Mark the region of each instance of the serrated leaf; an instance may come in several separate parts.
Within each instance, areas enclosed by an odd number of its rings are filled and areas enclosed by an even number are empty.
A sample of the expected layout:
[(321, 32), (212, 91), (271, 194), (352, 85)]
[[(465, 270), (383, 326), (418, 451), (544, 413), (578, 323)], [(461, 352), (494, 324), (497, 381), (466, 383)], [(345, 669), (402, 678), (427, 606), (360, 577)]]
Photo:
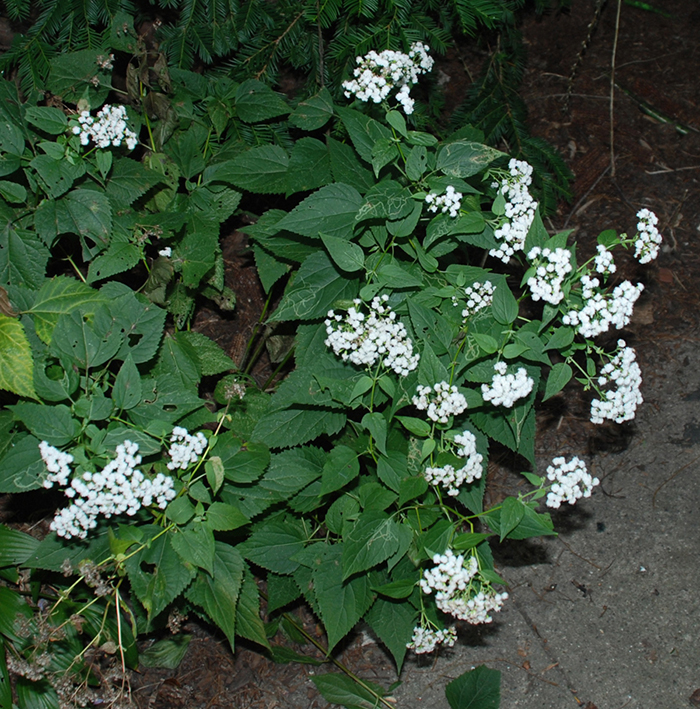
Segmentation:
[(12, 441), (12, 445), (0, 461), (0, 493), (18, 493), (40, 488), (47, 471), (39, 450), (39, 439), (30, 435)]
[(281, 96), (273, 91), (268, 85), (256, 80), (252, 79), (242, 83), (236, 91), (235, 102), (236, 110), (241, 120), (250, 123), (254, 123), (290, 113), (290, 108)]
[(214, 556), (215, 552), (212, 530), (197, 522), (184, 529), (179, 529), (170, 536), (171, 545), (185, 565), (193, 565), (203, 569), (213, 575)]
[(70, 408), (62, 404), (51, 406), (43, 404), (25, 402), (21, 402), (8, 407), (13, 413), (16, 419), (20, 421), (40, 440), (44, 440), (55, 446), (62, 446), (72, 441), (77, 435), (79, 428), (79, 423), (73, 417)]
[(300, 564), (291, 558), (299, 552), (303, 550), (306, 537), (302, 524), (290, 518), (272, 520), (257, 527), (246, 542), (239, 546), (240, 551), (247, 559), (260, 566), (276, 573), (286, 575), (293, 573)]
[(547, 400), (561, 391), (571, 379), (573, 376), (573, 370), (566, 362), (557, 362), (552, 368), (547, 379), (544, 396), (543, 400)]
[(271, 145), (255, 147), (235, 157), (226, 171), (226, 178), (236, 186), (260, 194), (283, 193), (287, 191), (287, 174), (289, 158), (285, 150), (279, 146)]
[(481, 664), (476, 669), (466, 672), (448, 684), (445, 689), (445, 695), (452, 709), (499, 709), (500, 703), (500, 671), (490, 669)]
[(123, 157), (116, 157), (113, 162), (109, 179), (105, 192), (115, 209), (122, 209), (131, 204), (153, 187), (163, 181), (163, 176), (154, 170), (150, 170), (137, 160)]
[(495, 159), (504, 155), (504, 153), (482, 144), (468, 141), (456, 141), (443, 145), (439, 152), (437, 158), (436, 168), (447, 175), (459, 178), (466, 178), (482, 172)]
[(508, 497), (503, 502), (501, 507), (500, 524), (500, 541), (503, 541), (513, 529), (515, 529), (522, 519), (525, 513), (525, 507), (521, 501), (516, 498)]
[(326, 494), (340, 489), (359, 475), (360, 469), (359, 461), (357, 453), (347, 446), (339, 445), (333, 448), (329, 454), (323, 468), (321, 494)]
[(68, 126), (68, 122), (65, 113), (59, 109), (54, 107), (27, 106), (25, 110), (25, 118), (32, 124), (41, 130), (53, 135), (58, 135), (66, 132)]
[(185, 341), (195, 352), (198, 359), (199, 367), (202, 376), (209, 376), (219, 374), (236, 368), (235, 362), (228, 357), (220, 346), (210, 338), (203, 334), (190, 331), (182, 331), (175, 334), (175, 339), (179, 341)]
[(34, 388), (33, 375), (33, 363), (31, 347), (25, 333), (23, 325), (18, 319), (0, 314), (0, 388), (25, 397), (37, 398)]
[(8, 181), (0, 181), (0, 195), (8, 202), (12, 204), (19, 204), (25, 202), (27, 197), (27, 192), (25, 187), (17, 183)]
[(398, 524), (391, 519), (385, 512), (378, 510), (369, 510), (362, 513), (354, 524), (344, 536), (343, 555), (343, 581), (357, 573), (373, 568), (390, 557), (397, 551), (399, 544)]
[(186, 653), (190, 643), (192, 636), (187, 634), (178, 634), (173, 637), (158, 641), (139, 654), (139, 663), (146, 667), (156, 667), (174, 670), (179, 666)]
[[(313, 682), (326, 701), (351, 709), (375, 709), (378, 705), (376, 696), (384, 696), (385, 692), (382, 688), (364, 679), (362, 685), (358, 684), (355, 680), (343, 674), (328, 674), (310, 676)], [(376, 695), (369, 691), (366, 687), (370, 687), (375, 691)]]
[(361, 193), (365, 193), (373, 187), (374, 183), (372, 172), (364, 167), (360, 162), (351, 146), (337, 141), (329, 137), (327, 142), (331, 163), (331, 168), (335, 181), (352, 186)]
[(273, 411), (263, 416), (254, 428), (253, 437), (258, 440), (264, 440), (271, 448), (287, 448), (313, 440), (323, 433), (333, 435), (339, 432), (346, 422), (346, 415), (335, 410), (326, 408), (312, 409), (301, 407), (291, 407), (286, 409)]
[(24, 286), (34, 289), (39, 288), (44, 280), (46, 266), (50, 252), (34, 233), (14, 228), (10, 221), (0, 225), (0, 281), (3, 285)]
[(265, 628), (260, 616), (260, 592), (253, 576), (249, 569), (245, 566), (242, 585), (239, 595), (236, 610), (236, 635), (257, 643), (267, 649), (271, 649), (265, 632)]
[(105, 252), (97, 256), (89, 265), (87, 280), (91, 284), (98, 281), (126, 271), (134, 267), (141, 260), (141, 251), (137, 246), (129, 241), (125, 241), (117, 239), (113, 239)]
[(211, 504), (207, 511), (207, 521), (212, 530), (219, 531), (229, 531), (245, 525), (250, 521), (248, 517), (241, 512), (238, 508), (233, 505), (218, 501)]
[(349, 272), (355, 272), (361, 270), (364, 266), (364, 251), (360, 246), (344, 238), (336, 237), (321, 233), (320, 236), (323, 243), (334, 262), (344, 271)]
[(112, 398), (117, 408), (122, 409), (129, 409), (134, 407), (140, 402), (142, 394), (141, 377), (136, 365), (134, 364), (132, 356), (130, 352), (125, 359), (116, 377), (112, 391)]
[(355, 110), (337, 107), (336, 110), (349, 134), (355, 148), (360, 157), (368, 163), (372, 164), (372, 151), (375, 143), (381, 139), (388, 139), (392, 137), (391, 131), (382, 124)]
[(289, 122), (299, 128), (309, 131), (315, 130), (324, 126), (333, 115), (333, 101), (330, 92), (324, 86), (319, 93), (299, 103), (297, 107), (288, 118)]
[(333, 181), (329, 151), (325, 144), (315, 138), (305, 137), (296, 141), (291, 153), (287, 174), (287, 194), (316, 189)]
[[(411, 605), (405, 602), (393, 602), (379, 597), (365, 616), (365, 620), (383, 643), (388, 648), (395, 660), (398, 674), (400, 673), (407, 650), (407, 644), (411, 641), (416, 621), (417, 612)], [(416, 588), (414, 581), (398, 581), (381, 587), (385, 589), (391, 586), (397, 589), (397, 584), (411, 584), (403, 590), (409, 590), (409, 594), (402, 596), (393, 596), (397, 598), (407, 598)]]
[(375, 599), (371, 589), (370, 576), (366, 574), (356, 576), (343, 582), (342, 563), (342, 545), (334, 545), (325, 552), (319, 565), (314, 567), (312, 573), (314, 592), (328, 637), (328, 648), (329, 652), (349, 632), (367, 611)]
[(387, 453), (386, 447), (387, 431), (387, 422), (385, 416), (378, 412), (365, 414), (361, 423), (370, 433), (379, 452), (383, 454)]
[(321, 188), (305, 199), (277, 223), (277, 227), (305, 236), (318, 238), (321, 232), (331, 236), (348, 238), (352, 236), (356, 215), (362, 203), (362, 197), (354, 187), (340, 183), (334, 183)]

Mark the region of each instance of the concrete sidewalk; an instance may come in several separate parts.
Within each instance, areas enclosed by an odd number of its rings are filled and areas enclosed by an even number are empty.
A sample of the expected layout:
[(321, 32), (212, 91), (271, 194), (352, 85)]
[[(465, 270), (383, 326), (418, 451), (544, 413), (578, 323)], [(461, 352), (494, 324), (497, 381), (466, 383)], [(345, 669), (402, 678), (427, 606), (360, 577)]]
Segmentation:
[(394, 692), (399, 706), (447, 709), (444, 684), (479, 663), (502, 672), (502, 709), (677, 709), (699, 706), (700, 677), (700, 346), (686, 335), (680, 340), (651, 347), (642, 369), (648, 373), (642, 390), (646, 403), (638, 410), (635, 436), (624, 453), (597, 455), (587, 462), (603, 483), (593, 497), (554, 515), (559, 537), (506, 543), (497, 555), (497, 568), (509, 584), (509, 600), (490, 626), (461, 630), (459, 645), (437, 659), (410, 657), (402, 674), (403, 685)]

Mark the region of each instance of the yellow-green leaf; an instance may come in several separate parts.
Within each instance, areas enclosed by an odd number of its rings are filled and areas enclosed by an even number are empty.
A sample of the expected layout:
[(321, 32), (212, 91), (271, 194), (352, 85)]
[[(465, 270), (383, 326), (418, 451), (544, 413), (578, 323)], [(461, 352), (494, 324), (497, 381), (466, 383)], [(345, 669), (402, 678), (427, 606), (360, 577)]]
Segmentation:
[(22, 324), (18, 319), (0, 314), (0, 388), (10, 391), (21, 396), (36, 398), (33, 381), (33, 366), (31, 349)]

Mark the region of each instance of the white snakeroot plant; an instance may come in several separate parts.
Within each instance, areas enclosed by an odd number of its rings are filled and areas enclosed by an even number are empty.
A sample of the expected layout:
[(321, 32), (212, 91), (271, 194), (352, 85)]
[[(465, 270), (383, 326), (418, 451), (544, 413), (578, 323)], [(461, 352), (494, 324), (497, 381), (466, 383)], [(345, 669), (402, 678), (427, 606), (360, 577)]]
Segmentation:
[(381, 357), (383, 365), (404, 376), (418, 366), (419, 354), (413, 352), (413, 347), (404, 325), (396, 319), (396, 314), (387, 304), (388, 295), (377, 296), (372, 300), (369, 317), (361, 311), (362, 300), (354, 299), (354, 306), (349, 309), (344, 317), (330, 310), (325, 321), (327, 337), (325, 344), (344, 360), (360, 366), (372, 367)]
[(505, 362), (497, 362), (494, 366), (495, 373), (490, 385), (482, 384), (482, 398), (495, 406), (512, 407), (515, 401), (528, 396), (533, 389), (534, 381), (529, 376), (524, 368), (519, 368), (515, 374), (507, 373), (507, 366)]
[(635, 286), (629, 281), (625, 281), (616, 286), (610, 294), (602, 292), (599, 279), (585, 275), (581, 277), (582, 294), (585, 305), (579, 310), (571, 310), (562, 317), (562, 322), (566, 325), (574, 326), (579, 334), (586, 338), (592, 338), (607, 331), (612, 327), (621, 329), (629, 324), (634, 309), (634, 305), (644, 288), (643, 284), (639, 283)]
[(73, 501), (69, 506), (58, 511), (50, 525), (50, 529), (66, 539), (74, 537), (85, 539), (90, 529), (97, 527), (97, 518), (101, 515), (107, 518), (124, 513), (133, 516), (142, 507), (149, 507), (154, 504), (163, 510), (176, 495), (172, 478), (159, 473), (152, 479), (147, 478), (136, 466), (140, 465), (142, 459), (138, 453), (139, 445), (126, 439), (123, 444), (117, 445), (115, 458), (99, 472), (85, 472), (71, 480), (69, 486), (65, 470), (71, 457), (63, 454), (43, 440), (40, 444), (40, 451), (49, 471), (44, 487), (50, 487), (55, 483), (65, 487), (64, 494)]
[(567, 249), (557, 248), (553, 251), (548, 248), (533, 247), (527, 255), (528, 260), (533, 261), (536, 269), (535, 275), (528, 279), (527, 284), (530, 289), (533, 301), (543, 300), (554, 305), (559, 304), (564, 297), (562, 285), (566, 277), (573, 269), (571, 262), (571, 252)]
[(459, 211), (461, 206), (462, 193), (456, 191), (453, 186), (448, 185), (444, 194), (440, 194), (432, 192), (426, 195), (425, 200), (428, 204), (428, 211), (435, 213), (440, 209), (442, 213), (449, 214), (450, 217), (455, 218), (459, 215)]
[[(636, 354), (633, 348), (626, 346), (625, 340), (620, 339), (618, 343), (618, 354), (602, 368), (596, 383), (603, 399), (592, 399), (590, 419), (593, 423), (602, 423), (607, 419), (619, 423), (634, 419), (636, 412), (636, 407), (644, 402), (640, 390), (642, 381), (641, 370), (636, 360)], [(608, 386), (613, 388), (604, 390)]]
[(546, 501), (547, 506), (553, 508), (559, 508), (563, 502), (573, 504), (583, 497), (590, 497), (593, 489), (600, 482), (598, 478), (593, 478), (588, 472), (584, 461), (575, 456), (568, 463), (564, 457), (558, 457), (554, 458), (551, 465), (547, 467), (546, 478), (552, 482)]
[(658, 220), (657, 216), (649, 210), (644, 208), (637, 213), (638, 222), (637, 227), (638, 233), (635, 242), (635, 256), (641, 264), (646, 264), (657, 258), (662, 240), (662, 238), (657, 228)]
[(421, 411), (426, 411), (428, 418), (435, 422), (444, 424), (448, 422), (449, 418), (460, 414), (467, 408), (466, 398), (459, 392), (457, 387), (444, 381), (431, 386), (418, 386), (417, 393), (412, 400), (414, 405)]
[(531, 196), (528, 188), (531, 183), (533, 168), (527, 162), (511, 159), (509, 163), (509, 174), (503, 178), (498, 186), (498, 193), (506, 199), (504, 210), (505, 219), (494, 232), (495, 239), (501, 243), (498, 248), (489, 250), (489, 254), (507, 264), (515, 252), (523, 250), (526, 238), (533, 221), (538, 204)]
[(128, 128), (126, 121), (128, 116), (125, 106), (113, 106), (106, 104), (100, 109), (95, 117), (91, 116), (89, 111), (82, 111), (78, 117), (79, 125), (73, 127), (72, 132), (79, 136), (81, 144), (85, 146), (92, 140), (99, 148), (118, 147), (125, 142), (129, 150), (133, 150), (138, 143), (138, 137), (135, 132)]
[(356, 57), (357, 66), (354, 71), (354, 79), (342, 83), (346, 98), (354, 96), (361, 101), (379, 103), (386, 99), (394, 88), (399, 88), (396, 98), (407, 115), (413, 112), (414, 102), (410, 95), (410, 88), (418, 81), (418, 77), (432, 69), (434, 61), (429, 55), (429, 47), (420, 42), (411, 44), (408, 54), (391, 50), (385, 50), (379, 53), (372, 50), (363, 57)]
[(462, 485), (472, 483), (475, 479), (480, 479), (483, 473), (483, 456), (477, 452), (476, 443), (476, 436), (466, 429), (462, 434), (456, 434), (453, 441), (458, 447), (455, 454), (465, 459), (462, 467), (457, 469), (452, 465), (448, 464), (441, 467), (425, 467), (424, 476), (430, 484), (443, 486), (449, 496), (457, 496)]
[(469, 318), (492, 304), (495, 288), (489, 280), (482, 283), (476, 281), (470, 286), (465, 289), (465, 295), (467, 299), (466, 307), (462, 312), (462, 316), (465, 321)]

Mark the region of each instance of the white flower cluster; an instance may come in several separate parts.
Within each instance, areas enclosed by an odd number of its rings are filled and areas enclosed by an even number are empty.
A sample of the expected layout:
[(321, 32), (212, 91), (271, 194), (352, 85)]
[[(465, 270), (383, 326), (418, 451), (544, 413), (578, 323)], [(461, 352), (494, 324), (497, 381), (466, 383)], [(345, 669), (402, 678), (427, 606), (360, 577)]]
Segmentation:
[(596, 272), (606, 275), (612, 274), (617, 270), (614, 262), (612, 253), (603, 245), (599, 244), (597, 247), (597, 254), (594, 260), (594, 268)]
[[(467, 401), (454, 385), (450, 386), (447, 382), (443, 381), (435, 384), (432, 388), (428, 386), (418, 386), (417, 393), (412, 399), (414, 405), (420, 410), (425, 410), (429, 419), (443, 424), (448, 422), (450, 416), (457, 416), (467, 408)], [(434, 393), (434, 398), (429, 396)]]
[(564, 325), (571, 325), (577, 328), (577, 332), (584, 337), (594, 337), (609, 330), (612, 325), (619, 330), (629, 324), (636, 301), (643, 290), (644, 286), (639, 282), (635, 287), (630, 281), (625, 281), (616, 286), (608, 298), (599, 290), (600, 284), (599, 279), (583, 275), (581, 279), (582, 293), (584, 300), (584, 307), (580, 310), (571, 310), (561, 318)]
[(128, 128), (126, 123), (127, 115), (125, 106), (113, 106), (106, 104), (98, 112), (96, 118), (90, 115), (90, 111), (82, 111), (78, 119), (81, 125), (73, 127), (72, 132), (80, 137), (81, 145), (87, 145), (92, 138), (98, 148), (119, 147), (123, 140), (132, 151), (138, 143), (138, 135)]
[(414, 628), (412, 639), (406, 646), (417, 654), (423, 654), (433, 652), (438, 645), (444, 645), (448, 647), (454, 647), (457, 637), (456, 629), (453, 626), (447, 629), (439, 630), (418, 626)]
[(568, 463), (564, 457), (555, 457), (547, 470), (547, 478), (553, 483), (547, 496), (546, 505), (553, 508), (559, 508), (563, 501), (573, 504), (582, 497), (590, 497), (593, 488), (600, 483), (599, 478), (593, 478), (588, 472), (584, 461), (574, 456)]
[(658, 218), (654, 213), (647, 209), (641, 209), (637, 214), (637, 218), (640, 220), (637, 225), (638, 232), (635, 244), (635, 256), (641, 264), (645, 264), (655, 259), (658, 255), (660, 246), (662, 242), (662, 238), (656, 226), (658, 223)]
[(62, 451), (52, 446), (45, 441), (40, 441), (39, 448), (41, 456), (49, 473), (43, 483), (44, 488), (51, 488), (56, 483), (61, 486), (66, 486), (71, 475), (70, 464), (74, 461), (74, 457), (70, 454)]
[(432, 192), (426, 195), (425, 200), (429, 205), (428, 211), (433, 212), (437, 212), (438, 208), (441, 208), (442, 213), (449, 213), (450, 217), (454, 218), (458, 216), (461, 205), (462, 193), (456, 191), (453, 186), (448, 185), (446, 189), (445, 194), (441, 195)]
[(547, 248), (534, 247), (526, 256), (531, 261), (537, 260), (535, 276), (530, 277), (527, 282), (534, 301), (543, 300), (554, 305), (558, 305), (565, 296), (561, 287), (567, 274), (572, 271), (571, 254), (569, 249), (557, 248), (553, 251)]
[(332, 310), (328, 314), (325, 324), (328, 337), (324, 343), (345, 361), (362, 366), (373, 366), (379, 358), (383, 357), (383, 364), (392, 369), (398, 374), (404, 376), (417, 367), (420, 355), (413, 352), (413, 347), (404, 325), (396, 319), (396, 315), (386, 303), (388, 296), (383, 295), (372, 300), (370, 313), (368, 317), (360, 310), (361, 300), (356, 299), (344, 318)]
[(443, 555), (436, 554), (433, 558), (434, 567), (424, 571), (424, 575), (420, 582), (420, 587), (425, 594), (431, 594), (434, 590), (436, 605), (440, 610), (472, 624), (486, 623), (491, 622), (490, 611), (499, 611), (508, 593), (497, 593), (489, 586), (483, 585), (476, 594), (471, 582), (478, 573), (478, 563), (475, 556), (470, 556), (467, 568), (465, 568), (463, 555), (455, 556), (450, 548)]
[(516, 374), (506, 374), (507, 367), (506, 363), (501, 361), (494, 365), (495, 372), (490, 386), (482, 383), (482, 396), (485, 401), (489, 401), (495, 406), (501, 405), (508, 408), (512, 407), (515, 401), (529, 395), (534, 385), (533, 379), (528, 376), (527, 372), (523, 367), (519, 368)]
[(533, 221), (536, 209), (538, 205), (533, 199), (529, 192), (528, 188), (531, 183), (533, 168), (527, 162), (511, 159), (509, 163), (510, 176), (504, 179), (499, 186), (499, 193), (506, 197), (505, 214), (507, 220), (495, 230), (494, 235), (496, 239), (502, 242), (498, 248), (489, 250), (489, 254), (507, 263), (515, 252), (523, 249), (527, 234)]
[(604, 400), (594, 399), (591, 403), (591, 411), (590, 420), (594, 423), (600, 424), (606, 419), (612, 420), (618, 423), (634, 419), (637, 406), (644, 402), (640, 390), (642, 381), (641, 370), (636, 360), (636, 354), (634, 349), (626, 346), (624, 339), (617, 342), (619, 349), (618, 354), (602, 368), (597, 383), (601, 388), (611, 384), (614, 388), (604, 392)]
[(195, 435), (190, 435), (186, 429), (179, 426), (173, 428), (170, 440), (171, 444), (168, 453), (171, 459), (167, 466), (169, 470), (182, 469), (186, 469), (190, 465), (196, 463), (207, 447), (207, 440), (203, 433), (199, 432)]
[(413, 113), (414, 103), (409, 94), (411, 86), (417, 82), (420, 75), (426, 73), (432, 69), (434, 61), (428, 54), (430, 48), (420, 42), (412, 43), (408, 54), (391, 50), (385, 50), (379, 53), (371, 51), (364, 57), (357, 57), (356, 61), (358, 65), (354, 71), (354, 79), (343, 82), (344, 95), (349, 99), (353, 94), (361, 101), (379, 103), (386, 98), (395, 87), (399, 88), (396, 97), (407, 115)]
[(481, 477), (483, 472), (483, 456), (477, 452), (475, 435), (466, 429), (463, 433), (455, 435), (455, 443), (463, 447), (457, 449), (457, 455), (466, 459), (463, 467), (457, 470), (453, 466), (448, 464), (442, 467), (427, 467), (424, 472), (424, 476), (428, 483), (445, 487), (448, 495), (456, 497), (459, 493), (459, 487), (463, 484), (468, 484)]
[(168, 246), (158, 251), (159, 256), (165, 257), (166, 258), (170, 258), (172, 255), (172, 247)]
[[(74, 537), (85, 538), (89, 530), (96, 527), (99, 514), (108, 517), (125, 513), (132, 516), (142, 507), (147, 507), (155, 503), (163, 510), (176, 495), (171, 478), (159, 473), (152, 481), (135, 467), (141, 463), (141, 457), (138, 453), (138, 444), (126, 440), (115, 448), (117, 457), (99, 472), (86, 472), (70, 481), (70, 486), (65, 488), (64, 494), (73, 501), (69, 506), (57, 512), (49, 528), (67, 539)], [(68, 483), (66, 469), (72, 457), (57, 450), (43, 440), (40, 444), (40, 451), (50, 473), (44, 486), (50, 488), (54, 482), (64, 486)]]
[(465, 295), (467, 299), (466, 307), (462, 312), (462, 316), (465, 320), (485, 308), (491, 305), (495, 288), (490, 281), (485, 281), (484, 283), (476, 282), (465, 289)]

